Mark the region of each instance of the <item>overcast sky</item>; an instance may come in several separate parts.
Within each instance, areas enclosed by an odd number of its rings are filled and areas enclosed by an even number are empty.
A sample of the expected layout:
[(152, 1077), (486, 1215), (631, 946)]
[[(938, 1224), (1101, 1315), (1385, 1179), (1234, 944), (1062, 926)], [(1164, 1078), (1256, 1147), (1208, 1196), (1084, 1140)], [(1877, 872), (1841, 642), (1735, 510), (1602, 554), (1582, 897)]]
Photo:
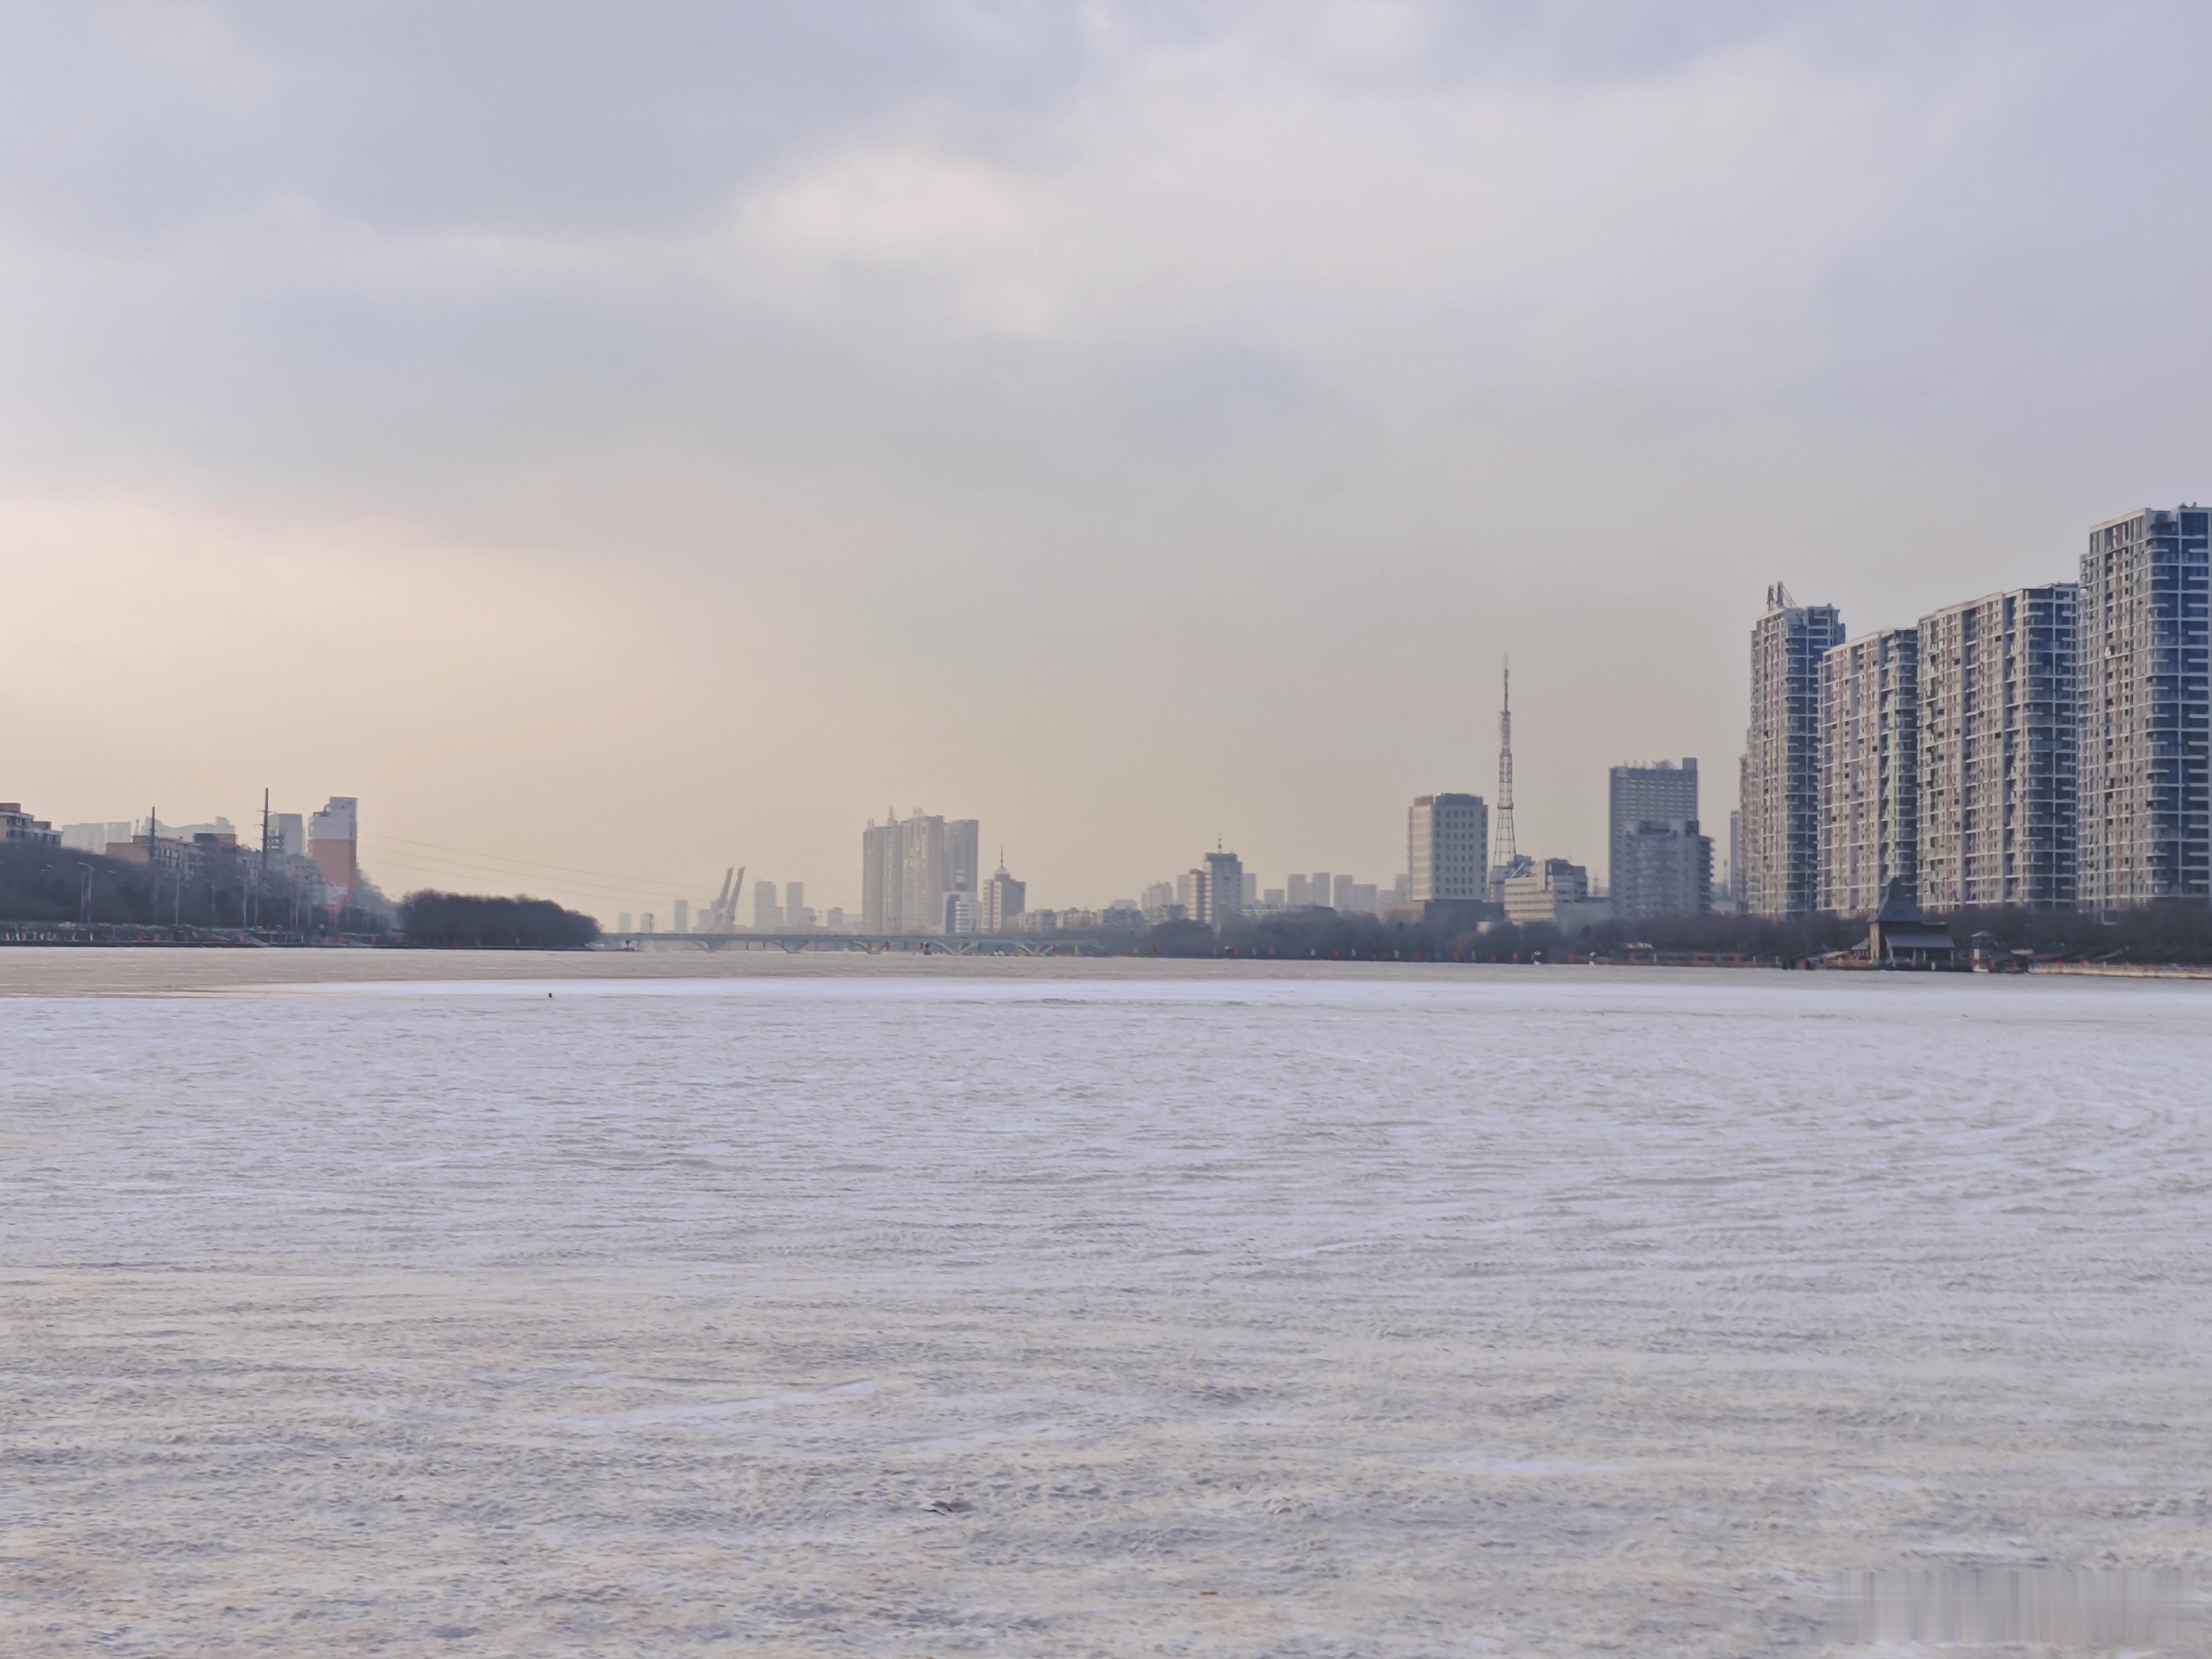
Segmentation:
[(2186, 4), (1086, 4), (402, 3), (12, 3), (0, 58), (0, 793), (54, 819), (208, 817), (360, 795), (368, 867), (394, 893), (428, 882), (543, 891), (605, 915), (708, 892), (726, 863), (855, 904), (861, 823), (894, 806), (976, 817), (1040, 905), (1101, 904), (1190, 864), (1220, 836), (1257, 871), (1402, 869), (1407, 802), (1432, 788), (1493, 793), (1499, 659), (1514, 659), (1522, 849), (1603, 862), (1606, 766), (1629, 757), (1698, 756), (1709, 823), (1723, 835), (1743, 733), (1747, 631), (1770, 580), (1840, 606), (1855, 634), (1998, 587), (2069, 577), (2093, 520), (2207, 494), (2212, 9)]

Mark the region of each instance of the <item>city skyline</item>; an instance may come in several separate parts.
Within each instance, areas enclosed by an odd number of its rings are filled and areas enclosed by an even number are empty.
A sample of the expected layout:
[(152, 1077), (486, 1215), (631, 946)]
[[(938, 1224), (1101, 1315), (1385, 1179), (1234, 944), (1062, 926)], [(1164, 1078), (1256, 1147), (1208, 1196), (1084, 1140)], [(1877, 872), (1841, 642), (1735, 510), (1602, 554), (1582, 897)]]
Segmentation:
[[(1632, 8), (1509, 15), (1438, 5), (1226, 7), (1178, 20), (1115, 5), (1055, 15), (821, 8), (746, 15), (659, 0), (616, 23), (585, 9), (520, 38), (486, 13), (394, 10), (387, 30), (340, 15), (46, 8), (17, 21), (0, 145), (0, 561), (27, 627), (0, 702), (11, 738), (0, 788), (57, 822), (124, 817), (159, 799), (192, 820), (346, 790), (373, 804), (363, 849), (395, 887), (437, 878), (426, 848), (646, 878), (696, 900), (730, 863), (799, 874), (826, 902), (857, 904), (842, 848), (885, 799), (957, 801), (1006, 839), (1040, 904), (1127, 896), (1224, 836), (1255, 867), (1396, 872), (1405, 804), (1425, 793), (1491, 793), (1494, 664), (1516, 665), (1517, 830), (1531, 853), (1605, 867), (1607, 768), (1637, 756), (1696, 754), (1720, 778), (1741, 736), (1743, 600), (1778, 574), (1856, 621), (1909, 617), (2072, 569), (2080, 526), (2202, 489), (2200, 227), (2170, 205), (2212, 123), (2185, 76), (2212, 32), (2192, 10), (1731, 9), (1668, 29)], [(2138, 215), (2162, 226), (2170, 257), (2122, 270), (2079, 228)], [(2087, 126), (2068, 112), (2074, 87), (2104, 74), (2131, 87), (2129, 120)]]

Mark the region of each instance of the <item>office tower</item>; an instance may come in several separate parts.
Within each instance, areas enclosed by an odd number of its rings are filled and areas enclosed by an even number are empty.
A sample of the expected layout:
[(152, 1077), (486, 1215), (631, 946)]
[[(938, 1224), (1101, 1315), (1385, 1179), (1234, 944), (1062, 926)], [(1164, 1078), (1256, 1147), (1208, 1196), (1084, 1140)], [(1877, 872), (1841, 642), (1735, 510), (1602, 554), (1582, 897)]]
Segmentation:
[(623, 933), (628, 933), (633, 931), (633, 918), (631, 913), (625, 913), (619, 914), (617, 932)]
[(805, 884), (801, 881), (785, 884), (783, 895), (784, 923), (787, 931), (806, 931), (811, 927), (811, 920), (805, 902)]
[(1356, 884), (1352, 875), (1340, 872), (1333, 877), (1332, 905), (1340, 911), (1350, 911), (1353, 907), (1353, 890)]
[(2078, 586), (2057, 583), (1989, 596), (1933, 613), (1919, 623), (1919, 793), (1917, 898), (1923, 911), (1990, 905), (2070, 909), (2076, 897), (2079, 726), (2077, 699)]
[[(1025, 884), (1012, 877), (1006, 867), (1002, 854), (996, 871), (984, 881), (981, 896), (980, 926), (983, 933), (994, 934), (1013, 931), (1014, 924), (1025, 910)], [(1164, 893), (1164, 884), (1157, 885), (1146, 892), (1147, 909), (1155, 895)]]
[[(1668, 907), (1679, 903), (1681, 888), (1674, 876), (1667, 876), (1661, 889), (1644, 893), (1633, 890), (1637, 874), (1629, 869), (1627, 840), (1644, 825), (1657, 826), (1654, 833), (1674, 833), (1695, 838), (1699, 814), (1697, 761), (1686, 757), (1679, 763), (1666, 759), (1646, 765), (1620, 764), (1609, 769), (1607, 886), (1619, 915), (1644, 918), (1696, 913), (1710, 907), (1710, 858), (1703, 904), (1692, 912)], [(1636, 862), (1638, 871), (1672, 868), (1667, 859), (1647, 848), (1639, 852)]]
[(776, 883), (757, 880), (754, 889), (754, 928), (756, 932), (770, 933), (781, 931), (783, 918)]
[(2169, 899), (2202, 906), (2212, 898), (2212, 804), (2208, 799), (2208, 511), (2193, 504), (2172, 510), (2145, 509), (2097, 526), (2081, 562), (2079, 601), (2078, 902), (2082, 908), (2105, 913)]
[(1768, 589), (1767, 611), (1752, 629), (1750, 719), (1740, 773), (1744, 886), (1740, 906), (1749, 913), (1773, 916), (1809, 915), (1819, 900), (1819, 700), (1820, 665), (1826, 653), (1844, 638), (1841, 616), (1833, 605), (1799, 606), (1782, 583)]
[(1307, 876), (1302, 873), (1292, 872), (1286, 878), (1285, 902), (1290, 908), (1304, 908), (1310, 903), (1310, 890)]
[(1408, 902), (1425, 904), (1437, 902), (1481, 902), (1487, 894), (1490, 831), (1486, 803), (1478, 794), (1446, 793), (1417, 797), (1408, 811)]
[(1871, 915), (1879, 908), (1892, 879), (1903, 879), (1906, 894), (1917, 896), (1919, 872), (1921, 629), (1881, 630), (1833, 647), (1822, 659), (1818, 909), (1847, 917)]
[(672, 901), (672, 931), (678, 934), (687, 934), (690, 932), (689, 901), (680, 898)]
[(333, 893), (332, 903), (342, 907), (351, 902), (359, 885), (357, 798), (331, 797), (323, 810), (313, 815), (309, 825), (309, 854)]
[(1315, 872), (1310, 878), (1310, 902), (1314, 906), (1328, 907), (1334, 903), (1332, 876), (1328, 872)]
[(1242, 864), (1237, 855), (1218, 850), (1204, 854), (1205, 884), (1200, 920), (1218, 930), (1242, 911), (1244, 886)]

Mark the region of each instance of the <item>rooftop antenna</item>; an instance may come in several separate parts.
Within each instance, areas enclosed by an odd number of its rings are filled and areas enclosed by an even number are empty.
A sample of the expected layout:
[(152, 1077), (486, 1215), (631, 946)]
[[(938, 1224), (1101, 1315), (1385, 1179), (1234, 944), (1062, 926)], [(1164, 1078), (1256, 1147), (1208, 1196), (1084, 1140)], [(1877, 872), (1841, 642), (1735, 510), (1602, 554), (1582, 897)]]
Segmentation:
[(1510, 875), (1518, 861), (1514, 811), (1510, 691), (1510, 657), (1504, 663), (1504, 698), (1499, 719), (1500, 741), (1498, 806), (1493, 836), (1493, 868)]

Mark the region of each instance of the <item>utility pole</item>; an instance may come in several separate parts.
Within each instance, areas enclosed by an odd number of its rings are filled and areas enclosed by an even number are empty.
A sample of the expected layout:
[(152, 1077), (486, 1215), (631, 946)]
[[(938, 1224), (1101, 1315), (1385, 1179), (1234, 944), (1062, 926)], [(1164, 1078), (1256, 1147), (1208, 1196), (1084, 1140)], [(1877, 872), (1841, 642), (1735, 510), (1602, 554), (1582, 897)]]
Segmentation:
[(259, 869), (254, 900), (255, 921), (258, 921), (263, 896), (266, 890), (270, 838), (270, 791), (264, 787)]

